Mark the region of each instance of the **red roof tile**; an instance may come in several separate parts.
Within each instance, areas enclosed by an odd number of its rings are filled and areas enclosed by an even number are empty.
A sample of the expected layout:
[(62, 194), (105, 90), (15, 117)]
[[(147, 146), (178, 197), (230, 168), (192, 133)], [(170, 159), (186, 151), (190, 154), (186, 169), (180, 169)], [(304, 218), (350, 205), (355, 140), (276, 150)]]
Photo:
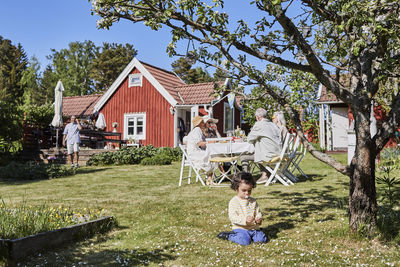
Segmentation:
[(180, 86), (176, 88), (179, 92), (179, 93), (184, 100), (183, 104), (204, 104), (209, 103), (216, 98), (213, 95), (214, 89), (218, 86), (220, 87), (225, 83), (222, 81), (219, 82), (212, 82), (192, 84)]
[(185, 84), (175, 73), (159, 68), (143, 62), (140, 62), (151, 74), (168, 92), (177, 102), (181, 104), (183, 102), (182, 101), (178, 94), (178, 90), (175, 88), (179, 86), (185, 85)]
[(94, 114), (94, 106), (97, 102), (103, 95), (101, 94), (94, 94), (92, 95), (64, 97), (63, 98), (63, 115), (66, 116), (73, 116), (71, 115), (80, 116), (89, 116), (93, 114)]

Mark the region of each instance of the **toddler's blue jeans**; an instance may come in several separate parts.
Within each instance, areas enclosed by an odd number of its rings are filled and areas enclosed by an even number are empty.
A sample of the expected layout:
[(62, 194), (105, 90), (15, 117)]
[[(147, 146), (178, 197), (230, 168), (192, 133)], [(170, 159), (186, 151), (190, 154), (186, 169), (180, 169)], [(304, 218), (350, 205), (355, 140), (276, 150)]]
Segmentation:
[(234, 233), (229, 236), (229, 240), (233, 242), (237, 243), (241, 245), (249, 245), (252, 241), (256, 243), (258, 242), (261, 243), (265, 243), (267, 242), (267, 238), (264, 233), (260, 230), (254, 230), (238, 229), (234, 229), (233, 231)]

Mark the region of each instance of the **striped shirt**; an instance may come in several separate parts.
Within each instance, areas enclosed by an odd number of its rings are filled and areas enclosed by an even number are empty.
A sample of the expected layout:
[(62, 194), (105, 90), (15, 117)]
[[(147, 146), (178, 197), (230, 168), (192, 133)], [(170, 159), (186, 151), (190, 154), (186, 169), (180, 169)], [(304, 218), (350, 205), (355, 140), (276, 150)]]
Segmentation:
[(261, 218), (262, 216), (258, 205), (255, 199), (250, 197), (247, 199), (242, 199), (238, 196), (234, 196), (230, 201), (228, 211), (230, 220), (232, 224), (232, 229), (236, 229), (240, 228), (250, 230), (255, 230), (260, 228), (260, 225), (254, 223), (250, 225), (246, 225), (246, 217), (251, 216), (255, 218)]

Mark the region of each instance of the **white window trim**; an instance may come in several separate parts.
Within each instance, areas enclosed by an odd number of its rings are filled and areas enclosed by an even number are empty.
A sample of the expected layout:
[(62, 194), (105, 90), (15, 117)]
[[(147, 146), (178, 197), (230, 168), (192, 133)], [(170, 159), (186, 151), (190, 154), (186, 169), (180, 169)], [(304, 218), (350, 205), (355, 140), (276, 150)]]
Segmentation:
[(232, 129), (229, 129), (229, 130), (225, 128), (226, 122), (227, 120), (226, 107), (229, 107), (229, 109), (231, 108), (230, 107), (228, 102), (224, 102), (223, 115), (224, 119), (223, 126), (223, 133), (227, 134), (227, 131), (233, 131), (234, 129), (234, 106), (231, 110), (232, 110)]
[[(124, 140), (128, 140), (131, 138), (137, 140), (146, 140), (146, 113), (127, 113), (129, 114), (124, 114)], [(128, 119), (131, 118), (136, 118), (138, 117), (143, 117), (143, 134), (139, 136), (137, 135), (132, 135), (128, 136)], [(136, 129), (135, 130), (136, 132)]]
[[(143, 75), (140, 73), (136, 73), (134, 74), (130, 74), (128, 77), (128, 87), (140, 86), (141, 88), (142, 84), (142, 79)], [(135, 82), (131, 82), (133, 81), (131, 80), (135, 78), (139, 78), (139, 81)]]

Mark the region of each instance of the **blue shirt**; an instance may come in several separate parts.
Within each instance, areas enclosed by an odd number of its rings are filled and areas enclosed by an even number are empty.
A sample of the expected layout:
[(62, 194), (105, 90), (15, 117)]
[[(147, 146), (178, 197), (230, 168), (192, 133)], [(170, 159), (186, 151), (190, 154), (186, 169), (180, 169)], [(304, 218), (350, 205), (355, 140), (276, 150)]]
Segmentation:
[(81, 143), (80, 136), (78, 126), (78, 124), (76, 123), (70, 123), (68, 124), (67, 124), (64, 130), (63, 134), (66, 135), (66, 140), (67, 144)]

